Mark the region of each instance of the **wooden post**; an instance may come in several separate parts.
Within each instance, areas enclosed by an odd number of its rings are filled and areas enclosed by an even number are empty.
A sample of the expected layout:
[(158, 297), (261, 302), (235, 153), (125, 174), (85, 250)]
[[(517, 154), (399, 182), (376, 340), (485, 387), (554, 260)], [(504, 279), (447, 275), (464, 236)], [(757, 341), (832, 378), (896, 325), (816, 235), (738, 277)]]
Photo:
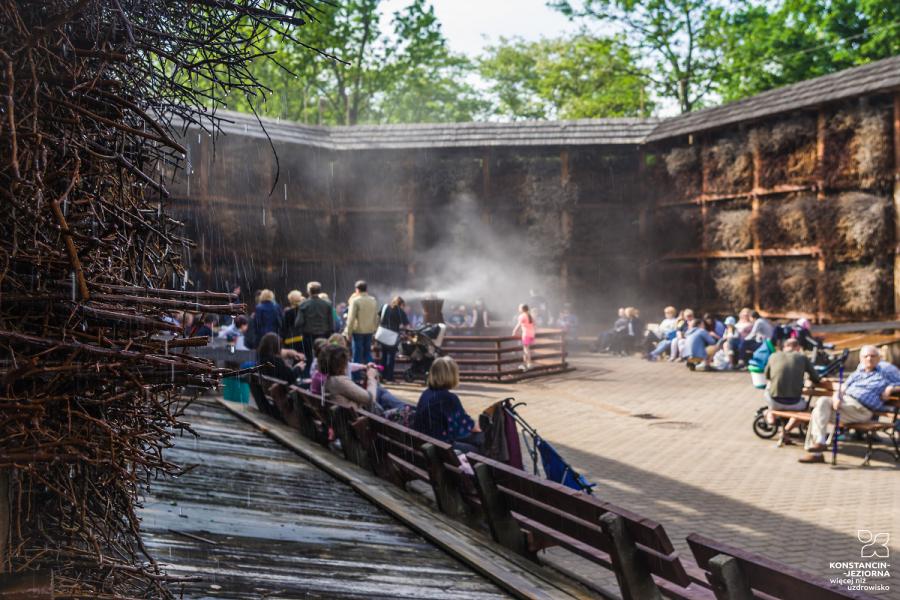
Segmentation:
[(758, 147), (754, 146), (750, 149), (752, 153), (752, 165), (753, 169), (751, 199), (751, 235), (753, 251), (751, 261), (753, 284), (753, 305), (755, 310), (762, 310), (761, 302), (760, 283), (762, 262), (758, 220), (760, 205), (760, 198), (758, 191), (761, 187), (762, 158)]
[[(820, 203), (826, 200), (825, 163), (827, 124), (825, 110), (820, 108), (817, 114), (816, 155), (816, 177), (817, 199)], [(817, 261), (817, 321), (822, 322), (827, 311), (827, 265), (824, 254), (820, 252)], [(821, 239), (819, 245), (821, 249)]]
[(708, 564), (710, 573), (710, 578), (717, 600), (754, 600), (755, 597), (749, 584), (736, 559), (728, 555), (720, 554), (710, 559)]
[(563, 297), (568, 299), (569, 281), (569, 268), (568, 259), (571, 246), (571, 242), (573, 227), (573, 219), (571, 210), (567, 208), (562, 210), (560, 217), (560, 235), (565, 252), (561, 258), (560, 271), (560, 287)]
[(422, 445), (421, 449), (429, 463), (429, 473), (439, 510), (451, 517), (458, 518), (466, 514), (466, 506), (459, 489), (449, 478), (441, 454), (433, 444), (427, 443)]
[(819, 109), (817, 117), (817, 139), (816, 154), (817, 158), (816, 173), (817, 198), (821, 201), (825, 200), (825, 177), (824, 164), (826, 145), (826, 133), (827, 129), (826, 122), (826, 117), (824, 109)]
[(636, 545), (626, 528), (624, 519), (619, 515), (608, 511), (600, 517), (600, 525), (604, 533), (609, 537), (611, 542), (610, 555), (623, 600), (661, 600), (662, 596), (642, 558), (638, 555)]
[(407, 213), (406, 226), (406, 241), (407, 265), (407, 274), (411, 277), (415, 275), (415, 214), (413, 210), (411, 210)]
[(561, 165), (560, 182), (561, 186), (564, 187), (569, 184), (570, 175), (569, 152), (568, 150), (562, 150), (560, 154)]
[(7, 556), (7, 545), (9, 537), (11, 524), (10, 483), (10, 468), (0, 469), (0, 573), (6, 572)]
[(896, 314), (900, 316), (900, 92), (894, 94), (893, 108), (894, 158), (894, 191), (893, 198), (895, 229), (894, 281), (894, 309)]
[(509, 507), (497, 488), (491, 469), (487, 464), (479, 463), (474, 466), (479, 494), (482, 502), (482, 507), (493, 538), (498, 543), (522, 555), (529, 555), (525, 540), (525, 536), (518, 524), (512, 516)]

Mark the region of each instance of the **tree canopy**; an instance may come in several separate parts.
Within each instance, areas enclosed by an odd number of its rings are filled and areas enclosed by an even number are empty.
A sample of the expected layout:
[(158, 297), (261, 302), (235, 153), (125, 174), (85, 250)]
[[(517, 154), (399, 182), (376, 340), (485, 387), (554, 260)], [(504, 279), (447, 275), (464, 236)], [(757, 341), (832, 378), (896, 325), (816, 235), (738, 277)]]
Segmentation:
[(450, 51), (432, 6), (425, 0), (415, 0), (393, 15), (390, 32), (381, 31), (381, 0), (346, 0), (317, 14), (316, 20), (303, 27), (303, 42), (337, 59), (324, 60), (314, 52), (273, 35), (268, 43), (274, 62), (261, 57), (253, 67), (255, 75), (270, 88), (269, 96), (237, 98), (229, 107), (239, 110), (254, 108), (260, 113), (307, 123), (350, 125), (361, 123), (385, 123), (427, 121), (468, 121), (479, 115), (487, 106), (466, 78), (473, 68), (469, 60)]
[(582, 33), (574, 36), (530, 42), (519, 39), (501, 39), (499, 44), (489, 47), (479, 64), (480, 72), (496, 99), (493, 114), (514, 119), (571, 119), (599, 117), (649, 116), (653, 108), (647, 88), (647, 73), (639, 68), (629, 49), (618, 38), (598, 38)]
[[(344, 0), (316, 11), (299, 40), (337, 59), (325, 61), (305, 47), (272, 32), (265, 47), (274, 62), (261, 55), (251, 68), (255, 76), (271, 91), (254, 97), (225, 98), (228, 107), (308, 123), (337, 124), (466, 121), (484, 119), (568, 119), (651, 115), (659, 105), (673, 104), (686, 112), (900, 53), (900, 2), (896, 0), (546, 0), (553, 7), (585, 26), (575, 34), (532, 41), (506, 37), (487, 47), (480, 57), (472, 58), (452, 52), (430, 0), (412, 0), (389, 19), (383, 19), (385, 0)], [(616, 35), (599, 35), (591, 31), (615, 31)]]

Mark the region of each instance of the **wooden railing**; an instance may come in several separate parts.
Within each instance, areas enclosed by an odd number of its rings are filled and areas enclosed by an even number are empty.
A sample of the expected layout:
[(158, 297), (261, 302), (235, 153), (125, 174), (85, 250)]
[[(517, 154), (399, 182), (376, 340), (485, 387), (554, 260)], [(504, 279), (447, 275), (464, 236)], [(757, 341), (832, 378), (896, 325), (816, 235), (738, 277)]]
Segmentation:
[[(442, 349), (445, 354), (454, 358), (460, 368), (461, 378), (465, 380), (492, 380), (506, 382), (514, 382), (524, 378), (569, 370), (566, 345), (563, 331), (558, 329), (537, 329), (535, 344), (531, 345), (533, 367), (527, 370), (521, 369), (524, 365), (521, 337), (509, 335), (510, 328), (491, 328), (477, 333), (470, 329), (460, 329), (450, 330), (444, 339)], [(405, 361), (398, 356), (398, 368), (402, 369)]]

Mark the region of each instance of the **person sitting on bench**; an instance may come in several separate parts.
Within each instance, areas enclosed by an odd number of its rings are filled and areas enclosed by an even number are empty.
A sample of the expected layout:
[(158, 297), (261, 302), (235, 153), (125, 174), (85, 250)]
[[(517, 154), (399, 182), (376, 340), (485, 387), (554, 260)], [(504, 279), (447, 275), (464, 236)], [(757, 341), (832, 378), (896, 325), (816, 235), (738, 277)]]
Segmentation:
[[(305, 364), (305, 358), (301, 353), (289, 348), (281, 348), (281, 337), (277, 333), (271, 332), (264, 335), (260, 341), (257, 351), (261, 374), (272, 377), (294, 384), (302, 374)], [(292, 367), (286, 363), (284, 359), (292, 359), (297, 363)]]
[(373, 365), (366, 369), (366, 388), (361, 387), (354, 382), (348, 374), (348, 366), (350, 358), (347, 348), (341, 345), (326, 344), (322, 349), (318, 357), (318, 368), (326, 377), (324, 388), (326, 392), (333, 397), (339, 398), (356, 406), (367, 410), (371, 409), (377, 397), (377, 370)]
[(479, 452), (483, 442), (483, 434), (476, 423), (465, 411), (457, 395), (449, 391), (459, 385), (459, 370), (455, 361), (450, 356), (435, 359), (428, 373), (428, 388), (421, 394), (416, 410), (413, 428), (423, 434), (451, 444), (459, 452)]
[(836, 409), (840, 411), (841, 421), (845, 423), (857, 423), (871, 420), (875, 412), (884, 408), (884, 400), (889, 398), (894, 388), (900, 386), (900, 370), (887, 363), (880, 364), (880, 352), (875, 346), (867, 345), (859, 349), (860, 359), (863, 369), (856, 371), (849, 376), (843, 386), (843, 395), (839, 389), (830, 401), (826, 398), (820, 399), (812, 413), (805, 444), (806, 454), (798, 460), (803, 463), (819, 463), (824, 462), (823, 452), (827, 451), (827, 427)]
[[(774, 410), (783, 410), (792, 411), (803, 410), (802, 393), (804, 382), (804, 374), (808, 374), (813, 383), (820, 383), (820, 378), (809, 358), (800, 351), (800, 341), (795, 338), (789, 338), (784, 342), (782, 351), (775, 352), (769, 359), (765, 368), (765, 375), (769, 382), (764, 392), (765, 401), (769, 408), (766, 414), (766, 421), (773, 426), (776, 420), (770, 411)], [(797, 422), (793, 417), (784, 428), (781, 441), (781, 445), (793, 445), (789, 438), (789, 432), (793, 429)]]

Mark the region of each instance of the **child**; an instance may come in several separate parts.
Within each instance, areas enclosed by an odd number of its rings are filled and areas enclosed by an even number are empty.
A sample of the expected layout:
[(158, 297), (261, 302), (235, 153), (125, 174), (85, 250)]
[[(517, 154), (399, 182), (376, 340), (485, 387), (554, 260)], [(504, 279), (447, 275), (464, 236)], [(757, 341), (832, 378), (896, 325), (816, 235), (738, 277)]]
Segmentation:
[(531, 346), (535, 343), (535, 327), (534, 320), (530, 312), (528, 305), (522, 304), (519, 307), (519, 313), (516, 326), (513, 330), (511, 335), (515, 336), (521, 329), (521, 334), (524, 360), (524, 364), (521, 368), (526, 371), (532, 368)]

